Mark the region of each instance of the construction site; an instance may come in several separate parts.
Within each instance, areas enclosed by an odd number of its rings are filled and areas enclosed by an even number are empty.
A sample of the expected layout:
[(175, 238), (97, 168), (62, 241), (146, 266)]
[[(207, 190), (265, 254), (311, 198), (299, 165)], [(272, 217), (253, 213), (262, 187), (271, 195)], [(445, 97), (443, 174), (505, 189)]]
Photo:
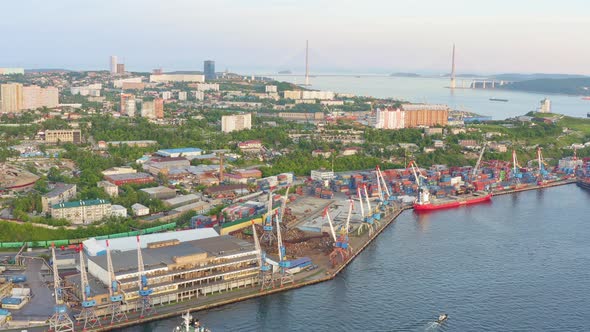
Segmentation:
[[(246, 213), (247, 217), (222, 223), (214, 228), (207, 222), (194, 223), (192, 229), (114, 238), (89, 238), (69, 247), (50, 245), (50, 259), (44, 260), (42, 251), (34, 250), (26, 242), (15, 256), (7, 256), (0, 286), (3, 307), (0, 313), (0, 327), (11, 329), (26, 328), (31, 331), (100, 331), (177, 315), (180, 310), (199, 310), (332, 279), (386, 227), (403, 211), (427, 204), (437, 208), (447, 207), (447, 201), (466, 201), (468, 196), (483, 192), (490, 196), (571, 183), (577, 167), (583, 165), (575, 156), (560, 162), (561, 167), (549, 168), (543, 159), (539, 148), (537, 160), (522, 168), (514, 156), (512, 162), (482, 161), (483, 151), (475, 167), (448, 168), (437, 164), (428, 169), (421, 169), (413, 161), (406, 169), (384, 170), (379, 169), (338, 174), (318, 169), (319, 178), (303, 179), (292, 187), (274, 187), (249, 196), (246, 202), (240, 201), (228, 209), (241, 217)], [(30, 320), (33, 304), (35, 321)]]

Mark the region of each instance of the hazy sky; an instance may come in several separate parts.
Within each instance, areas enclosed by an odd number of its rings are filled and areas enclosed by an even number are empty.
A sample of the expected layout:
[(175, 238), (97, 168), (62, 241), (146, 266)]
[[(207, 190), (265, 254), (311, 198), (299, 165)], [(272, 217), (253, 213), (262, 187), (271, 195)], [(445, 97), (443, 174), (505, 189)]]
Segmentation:
[(110, 54), (117, 55), (125, 61), (128, 70), (148, 70), (159, 67), (169, 70), (186, 69), (201, 70), (203, 59), (216, 59), (217, 70), (272, 72), (284, 69), (303, 71), (305, 40), (310, 41), (310, 65), (312, 72), (330, 72), (343, 71), (364, 73), (408, 71), (431, 72), (447, 72), (450, 67), (451, 45), (457, 43), (457, 73), (541, 72), (590, 74), (590, 44), (587, 39), (590, 28), (590, 3), (586, 0), (356, 0), (207, 0), (20, 0), (2, 2), (0, 17), (1, 46), (0, 51), (0, 67), (95, 69), (108, 69)]

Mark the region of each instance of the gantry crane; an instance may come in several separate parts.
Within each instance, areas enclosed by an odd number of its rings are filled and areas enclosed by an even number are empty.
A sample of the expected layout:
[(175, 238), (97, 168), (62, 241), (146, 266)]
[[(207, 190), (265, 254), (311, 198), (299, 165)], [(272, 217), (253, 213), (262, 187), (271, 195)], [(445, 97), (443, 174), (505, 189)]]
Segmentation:
[(268, 204), (267, 213), (266, 217), (263, 222), (263, 233), (260, 238), (260, 243), (268, 243), (268, 246), (271, 246), (276, 239), (277, 241), (277, 236), (273, 232), (273, 204), (272, 191), (269, 191)]
[(109, 307), (109, 312), (111, 316), (111, 325), (115, 323), (123, 320), (127, 321), (127, 315), (122, 309), (121, 304), (123, 300), (123, 295), (119, 290), (119, 285), (116, 279), (113, 267), (111, 255), (110, 250), (109, 241), (107, 238), (106, 243), (107, 266), (109, 277), (108, 279), (109, 283), (109, 298), (110, 302)]
[(59, 275), (58, 270), (55, 252), (55, 246), (53, 242), (51, 246), (52, 260), (52, 264), (54, 287), (54, 295), (55, 301), (54, 312), (49, 321), (49, 331), (56, 332), (74, 332), (74, 324), (68, 313), (68, 309), (64, 302), (64, 298), (63, 289)]
[(80, 264), (81, 286), (82, 299), (81, 303), (82, 309), (78, 318), (78, 324), (84, 323), (83, 327), (83, 331), (85, 331), (89, 328), (94, 328), (101, 325), (95, 310), (96, 304), (96, 300), (88, 298), (91, 296), (91, 289), (89, 284), (86, 270), (86, 266), (84, 258), (84, 253), (83, 246), (81, 243), (79, 252), (80, 256)]
[(284, 212), (286, 208), (286, 203), (288, 194), (290, 187), (287, 187), (285, 198), (283, 200), (281, 209), (282, 213), (275, 218), (276, 222), (277, 234), (277, 241), (279, 258), (280, 278), (280, 285), (281, 287), (289, 283), (294, 283), (294, 278), (293, 274), (289, 270), (289, 262), (286, 258), (286, 248), (282, 241), (281, 231), (281, 227), (282, 217), (284, 216)]
[(366, 185), (363, 185), (363, 190), (365, 195), (366, 201), (368, 208), (368, 214), (370, 214), (373, 218), (375, 225), (376, 223), (378, 227), (379, 225), (379, 221), (381, 218), (381, 213), (379, 212), (379, 208), (377, 207), (373, 209), (370, 202), (368, 193)]
[(148, 284), (148, 279), (145, 273), (143, 260), (141, 250), (140, 238), (141, 237), (137, 236), (137, 243), (138, 277), (138, 285), (139, 289), (138, 292), (140, 299), (140, 318), (144, 318), (146, 315), (150, 314), (154, 311), (151, 296), (154, 290), (150, 288)]
[(360, 206), (361, 212), (361, 216), (362, 222), (357, 231), (359, 235), (362, 233), (363, 229), (367, 228), (370, 236), (373, 232), (374, 224), (373, 216), (372, 218), (370, 211), (365, 215), (363, 203), (363, 198), (361, 192), (361, 188), (359, 185), (357, 188), (357, 194)]
[(254, 241), (257, 254), (257, 261), (259, 265), (260, 271), (260, 279), (261, 291), (274, 288), (274, 284), (273, 267), (267, 262), (266, 257), (266, 253), (262, 251), (255, 226), (254, 219), (252, 221), (252, 228)]

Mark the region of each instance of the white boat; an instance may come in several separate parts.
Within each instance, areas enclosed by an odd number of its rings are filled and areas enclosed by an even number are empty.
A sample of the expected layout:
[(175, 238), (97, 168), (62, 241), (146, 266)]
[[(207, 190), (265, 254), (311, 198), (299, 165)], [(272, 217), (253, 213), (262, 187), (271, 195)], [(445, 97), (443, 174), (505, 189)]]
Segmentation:
[(212, 332), (208, 328), (202, 327), (198, 319), (193, 318), (193, 317), (188, 310), (186, 313), (181, 316), (183, 320), (181, 324), (174, 329), (173, 328), (173, 332)]
[(440, 324), (448, 319), (448, 315), (444, 313), (443, 313), (441, 314), (440, 314), (438, 318), (435, 322), (438, 324)]

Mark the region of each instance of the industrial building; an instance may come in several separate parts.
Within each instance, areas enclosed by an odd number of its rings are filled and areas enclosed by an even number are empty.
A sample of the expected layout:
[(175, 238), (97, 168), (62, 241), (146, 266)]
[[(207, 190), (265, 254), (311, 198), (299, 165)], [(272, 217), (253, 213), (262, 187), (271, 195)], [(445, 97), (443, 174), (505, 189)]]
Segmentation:
[(164, 174), (168, 174), (172, 169), (185, 168), (190, 167), (190, 161), (183, 157), (166, 157), (164, 158), (154, 158), (147, 161), (142, 165), (143, 169), (151, 174), (156, 175), (160, 173)]
[(111, 205), (109, 201), (97, 199), (98, 200), (90, 200), (76, 201), (57, 204), (52, 206), (50, 210), (52, 217), (56, 219), (65, 219), (69, 221), (73, 224), (87, 224), (101, 220), (111, 215)]
[(53, 190), (46, 194), (41, 197), (42, 208), (42, 212), (49, 212), (51, 206), (61, 203), (67, 202), (75, 197), (77, 192), (77, 188), (75, 184), (70, 184), (58, 183)]
[(154, 178), (150, 175), (142, 172), (138, 172), (138, 173), (116, 174), (104, 176), (106, 180), (118, 186), (126, 184), (141, 184), (155, 182)]
[(160, 200), (173, 198), (176, 197), (176, 190), (163, 186), (159, 186), (157, 187), (145, 188), (139, 190), (149, 195), (150, 198), (155, 199), (160, 199)]
[(187, 195), (180, 195), (176, 197), (169, 199), (163, 201), (164, 205), (168, 207), (174, 208), (180, 206), (200, 201), (200, 199), (197, 195), (193, 194), (189, 194)]
[(175, 158), (179, 157), (183, 157), (187, 159), (192, 159), (192, 157), (194, 157), (199, 156), (203, 154), (203, 150), (198, 148), (177, 148), (173, 149), (167, 149), (157, 150), (156, 154), (163, 157)]

